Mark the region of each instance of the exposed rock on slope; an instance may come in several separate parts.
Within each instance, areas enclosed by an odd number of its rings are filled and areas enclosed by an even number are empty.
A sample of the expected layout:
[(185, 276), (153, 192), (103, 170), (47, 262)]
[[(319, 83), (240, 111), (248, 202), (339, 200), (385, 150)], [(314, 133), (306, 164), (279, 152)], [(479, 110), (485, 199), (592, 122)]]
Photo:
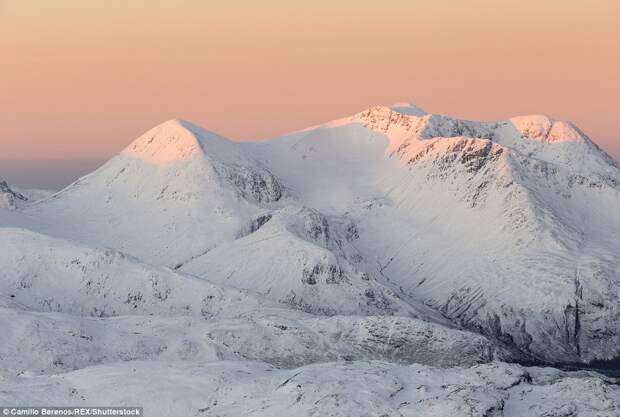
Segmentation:
[[(543, 360), (573, 362), (617, 357), (618, 318), (617, 295), (620, 291), (619, 251), (620, 219), (616, 212), (620, 204), (619, 165), (570, 123), (554, 121), (546, 117), (530, 116), (492, 123), (458, 120), (447, 117), (379, 107), (259, 146), (266, 164), (274, 164), (273, 173), (285, 179), (292, 190), (303, 190), (299, 198), (308, 206), (326, 209), (341, 207), (358, 226), (360, 238), (354, 243), (368, 266), (375, 261), (384, 280), (402, 290), (403, 298), (424, 302), (459, 324), (504, 341)], [(275, 160), (293, 160), (301, 171), (316, 173), (311, 185)], [(382, 144), (392, 163), (366, 157), (365, 152), (376, 152), (376, 143)], [(338, 192), (342, 180), (357, 193)]]
[(284, 188), (269, 171), (245, 155), (239, 145), (183, 121), (172, 120), (152, 129), (126, 148), (123, 152), (93, 173), (82, 178), (50, 199), (30, 209), (30, 215), (48, 217), (68, 230), (57, 232), (52, 227), (44, 232), (58, 234), (90, 244), (110, 246), (137, 256), (147, 261), (173, 266), (205, 252), (224, 242), (234, 240), (248, 221), (258, 212), (258, 206), (268, 205), (282, 199)]
[[(400, 104), (390, 107), (375, 107), (353, 116), (261, 143), (235, 143), (183, 121), (169, 121), (146, 133), (103, 167), (42, 202), (21, 205), (29, 197), (0, 183), (0, 192), (13, 209), (0, 211), (0, 326), (6, 329), (0, 343), (0, 403), (28, 402), (35, 397), (67, 402), (112, 403), (138, 399), (152, 408), (148, 413), (170, 415), (169, 404), (181, 397), (189, 415), (294, 414), (523, 416), (528, 415), (618, 415), (618, 394), (613, 381), (591, 373), (571, 373), (496, 363), (476, 367), (443, 369), (361, 361), (372, 360), (454, 367), (498, 360), (612, 366), (620, 359), (620, 167), (574, 125), (541, 116), (528, 116), (493, 122), (466, 121), (428, 113), (412, 105)], [(144, 390), (146, 378), (157, 386)]]
[(243, 290), (218, 286), (191, 276), (180, 275), (166, 268), (152, 267), (122, 253), (109, 249), (93, 249), (19, 229), (2, 229), (0, 236), (0, 245), (3, 249), (0, 258), (0, 297), (24, 309), (41, 312), (60, 312), (79, 316), (110, 317), (124, 315), (193, 315), (207, 318), (236, 316), (259, 307), (269, 308), (275, 304), (260, 299)]
[(53, 197), (23, 211), (27, 219), (17, 225), (93, 245), (109, 246), (152, 263), (167, 265), (218, 282), (257, 292), (268, 298), (308, 312), (324, 314), (404, 314), (455, 325), (479, 332), (546, 362), (610, 360), (620, 355), (618, 319), (620, 217), (616, 215), (620, 199), (619, 166), (572, 124), (534, 115), (495, 122), (465, 121), (428, 113), (405, 104), (391, 107), (375, 107), (357, 115), (271, 141), (238, 144), (182, 121), (168, 121), (142, 136), (112, 161)]
[(14, 209), (24, 204), (28, 201), (28, 197), (10, 188), (6, 181), (0, 181), (0, 208)]
[(267, 297), (307, 312), (327, 315), (342, 314), (370, 314), (420, 316), (412, 306), (402, 301), (396, 293), (365, 271), (361, 256), (352, 244), (358, 237), (357, 227), (350, 220), (340, 217), (327, 217), (314, 210), (303, 207), (287, 207), (271, 214), (269, 220), (249, 235), (230, 243), (224, 244), (183, 266), (182, 270), (229, 285), (253, 290)]
[(226, 286), (221, 286), (164, 268), (149, 266), (113, 250), (96, 250), (18, 229), (3, 229), (0, 238), (3, 251), (0, 255), (0, 326), (3, 330), (0, 351), (0, 368), (14, 373), (31, 372), (55, 373), (116, 360), (197, 360), (246, 359), (261, 360), (284, 368), (334, 360), (383, 359), (407, 363), (416, 362), (440, 365), (472, 364), (513, 357), (509, 351), (478, 335), (407, 317), (314, 316), (288, 309), (288, 305), (273, 303), (256, 294)]

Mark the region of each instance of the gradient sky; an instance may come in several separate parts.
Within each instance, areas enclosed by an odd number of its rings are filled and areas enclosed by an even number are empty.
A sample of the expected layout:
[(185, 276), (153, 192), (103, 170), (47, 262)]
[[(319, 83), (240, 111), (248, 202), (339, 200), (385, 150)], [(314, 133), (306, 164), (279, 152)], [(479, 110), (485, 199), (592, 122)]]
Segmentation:
[(431, 112), (484, 120), (523, 114), (541, 113), (572, 121), (620, 160), (620, 0), (423, 0), (371, 0), (256, 1), (0, 0), (0, 159), (102, 159), (113, 155), (147, 129), (169, 118), (184, 118), (229, 137), (247, 140), (268, 137), (354, 113), (372, 105), (410, 100)]

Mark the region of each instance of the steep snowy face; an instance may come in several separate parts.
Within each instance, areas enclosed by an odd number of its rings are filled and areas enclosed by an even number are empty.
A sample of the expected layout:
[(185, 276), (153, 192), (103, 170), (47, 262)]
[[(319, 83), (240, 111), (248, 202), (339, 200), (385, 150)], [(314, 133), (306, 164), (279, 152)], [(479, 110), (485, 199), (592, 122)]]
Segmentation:
[(533, 115), (531, 116), (524, 116), (511, 118), (510, 121), (522, 138), (539, 141), (547, 143), (568, 142), (583, 142), (585, 139), (581, 133), (571, 123), (553, 120), (546, 116), (542, 115)]
[(476, 328), (547, 360), (567, 361), (617, 357), (620, 353), (616, 347), (619, 330), (613, 323), (618, 321), (617, 296), (620, 289), (619, 250), (620, 224), (617, 209), (620, 205), (618, 165), (572, 125), (542, 117), (524, 117), (505, 122), (489, 123), (456, 120), (441, 116), (407, 117), (384, 108), (375, 108), (357, 116), (357, 122), (391, 137), (389, 153), (405, 166), (410, 175), (396, 175), (389, 192), (392, 206), (381, 210), (386, 214), (408, 217), (407, 224), (416, 224), (403, 233), (389, 220), (381, 220), (368, 242), (368, 250), (376, 252), (377, 237), (383, 229), (398, 230), (385, 237), (386, 247), (382, 270), (392, 280), (466, 327)]
[[(201, 169), (208, 170), (212, 177), (207, 179), (213, 182), (219, 182), (222, 188), (229, 186), (233, 188), (238, 197), (245, 199), (253, 203), (266, 203), (278, 201), (282, 197), (283, 189), (276, 179), (264, 167), (260, 166), (248, 156), (240, 146), (223, 137), (203, 129), (186, 121), (172, 120), (160, 125), (143, 135), (122, 152), (120, 156), (132, 159), (136, 159), (160, 167), (172, 169), (176, 166), (175, 172), (183, 173), (184, 179), (189, 180), (193, 172), (186, 173), (181, 169), (185, 163), (194, 161), (201, 165)], [(192, 186), (191, 182), (185, 186)]]
[(262, 207), (276, 202), (283, 197), (284, 188), (269, 171), (245, 155), (238, 145), (186, 122), (177, 120), (167, 122), (149, 131), (126, 148), (123, 152), (93, 173), (81, 179), (50, 199), (29, 210), (29, 214), (54, 218), (56, 224), (63, 224), (62, 228), (49, 227), (44, 232), (93, 244), (114, 247), (151, 262), (172, 266), (205, 252), (223, 242), (235, 239), (252, 216)]
[[(375, 107), (350, 118), (345, 122), (358, 124), (388, 137), (387, 154), (407, 170), (410, 175), (392, 174), (390, 194), (399, 197), (400, 204), (407, 205), (409, 209), (419, 204), (423, 194), (431, 200), (446, 198), (445, 204), (458, 211), (453, 199), (466, 204), (472, 209), (486, 210), (492, 218), (503, 221), (502, 227), (516, 233), (506, 237), (523, 245), (532, 239), (553, 242), (561, 247), (577, 245), (581, 234), (594, 227), (592, 223), (616, 227), (619, 218), (610, 207), (608, 197), (615, 201), (620, 189), (620, 170), (617, 163), (570, 123), (555, 121), (544, 116), (527, 116), (492, 123), (460, 120), (438, 115), (409, 116), (387, 107)], [(593, 216), (594, 200), (604, 207)]]
[[(389, 107), (375, 107), (356, 115), (256, 146), (257, 153), (290, 188), (305, 205), (329, 212), (345, 213), (356, 225), (360, 236), (354, 243), (367, 273), (393, 288), (409, 303), (430, 305), (457, 324), (481, 332), (546, 361), (588, 361), (595, 358), (611, 359), (617, 356), (618, 312), (616, 296), (620, 290), (619, 251), (620, 218), (616, 215), (620, 200), (617, 164), (571, 124), (538, 117), (517, 118), (514, 126), (511, 121), (483, 122), (460, 120), (438, 115), (399, 111)], [(312, 181), (292, 168), (304, 173), (312, 172)]]
[(580, 175), (597, 177), (601, 180), (616, 186), (620, 183), (617, 162), (597, 146), (582, 132), (570, 122), (554, 120), (546, 116), (534, 115), (517, 117), (491, 124), (496, 141), (529, 157), (561, 166)]
[(415, 106), (402, 104), (389, 107), (382, 106), (374, 107), (351, 117), (334, 122), (332, 124), (360, 123), (366, 127), (385, 134), (390, 142), (386, 153), (391, 154), (402, 146), (413, 146), (419, 141), (437, 138), (467, 137), (488, 139), (533, 158), (562, 166), (582, 175), (598, 175), (611, 178), (618, 185), (617, 169), (618, 164), (570, 122), (558, 121), (542, 115), (522, 116), (494, 122), (483, 122), (457, 119), (437, 114), (428, 114)]
[(428, 114), (411, 104), (405, 107), (397, 105), (391, 107), (381, 106), (374, 107), (348, 118), (339, 120), (340, 124), (353, 123), (358, 123), (369, 129), (385, 134), (389, 140), (389, 145), (385, 151), (389, 155), (408, 143), (439, 137), (456, 137), (463, 136), (475, 138), (492, 138), (493, 134), (482, 122), (460, 120), (434, 114)]
[(387, 286), (370, 273), (354, 243), (359, 236), (355, 223), (343, 216), (326, 216), (319, 212), (305, 207), (286, 207), (273, 213), (260, 215), (255, 221), (247, 236), (223, 245), (183, 265), (182, 270), (218, 282), (258, 292), (266, 297), (304, 311), (322, 315), (353, 314), (394, 315), (419, 317), (423, 314), (410, 305), (404, 302)]

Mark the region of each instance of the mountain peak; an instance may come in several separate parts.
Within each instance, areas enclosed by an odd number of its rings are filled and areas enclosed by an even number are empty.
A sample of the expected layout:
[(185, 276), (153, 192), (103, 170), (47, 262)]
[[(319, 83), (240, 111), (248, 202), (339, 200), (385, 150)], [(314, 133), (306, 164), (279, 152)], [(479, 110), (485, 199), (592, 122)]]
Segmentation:
[(127, 147), (121, 154), (152, 163), (156, 165), (167, 166), (183, 160), (190, 159), (201, 154), (202, 150), (196, 133), (188, 128), (188, 122), (176, 119), (172, 119), (165, 122), (153, 128), (141, 136)]
[(199, 157), (204, 157), (207, 148), (228, 148), (232, 141), (206, 130), (188, 121), (179, 119), (171, 119), (153, 128), (141, 136), (128, 146), (122, 153), (123, 155), (142, 160), (160, 166), (169, 166), (179, 162)]
[[(319, 315), (415, 315), (481, 333), (516, 352), (552, 363), (602, 360), (619, 358), (620, 311), (615, 296), (620, 291), (618, 241), (619, 233), (620, 173), (575, 126), (543, 116), (529, 116), (492, 122), (464, 120), (436, 114), (412, 115), (399, 112), (400, 105), (374, 107), (349, 118), (265, 143), (234, 143), (182, 120), (171, 120), (151, 129), (116, 158), (53, 197), (15, 213), (1, 212), (3, 224), (29, 227), (94, 247), (111, 247), (153, 264), (159, 264), (265, 296), (290, 308)], [(148, 294), (157, 305), (167, 299), (181, 301), (177, 288), (150, 281), (147, 287), (129, 287), (115, 294), (128, 305), (142, 305)], [(30, 271), (24, 269), (38, 258), (25, 251), (0, 263), (0, 269), (32, 272), (33, 280), (49, 265)], [(59, 262), (70, 268), (88, 292), (98, 287), (80, 272), (106, 263), (104, 258), (85, 263)], [(9, 286), (17, 295), (30, 285), (29, 275), (18, 274)], [(359, 329), (340, 328), (338, 334), (359, 334)], [(195, 294), (205, 306), (211, 305), (210, 298)], [(53, 310), (56, 301), (36, 305)], [(416, 109), (409, 104), (401, 111), (412, 113)], [(297, 330), (290, 327), (281, 338)]]
[(584, 142), (585, 136), (573, 123), (566, 121), (561, 121), (555, 120), (545, 115), (527, 115), (510, 118), (510, 121), (521, 135), (524, 138), (550, 143), (565, 142)]

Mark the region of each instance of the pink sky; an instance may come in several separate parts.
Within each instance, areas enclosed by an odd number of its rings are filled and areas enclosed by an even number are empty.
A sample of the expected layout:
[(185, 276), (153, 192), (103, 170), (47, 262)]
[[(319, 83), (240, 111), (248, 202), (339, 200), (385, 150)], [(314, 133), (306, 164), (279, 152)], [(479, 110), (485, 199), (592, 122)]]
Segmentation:
[(319, 0), (303, 2), (272, 0), (184, 1), (56, 0), (52, 1), (0, 0), (0, 158), (107, 158), (154, 125), (171, 118), (184, 118), (231, 138), (250, 139), (269, 137), (354, 113), (372, 105), (411, 101), (432, 112), (483, 120), (538, 113), (572, 121), (620, 160), (620, 8), (617, 0), (509, 0), (357, 1)]

